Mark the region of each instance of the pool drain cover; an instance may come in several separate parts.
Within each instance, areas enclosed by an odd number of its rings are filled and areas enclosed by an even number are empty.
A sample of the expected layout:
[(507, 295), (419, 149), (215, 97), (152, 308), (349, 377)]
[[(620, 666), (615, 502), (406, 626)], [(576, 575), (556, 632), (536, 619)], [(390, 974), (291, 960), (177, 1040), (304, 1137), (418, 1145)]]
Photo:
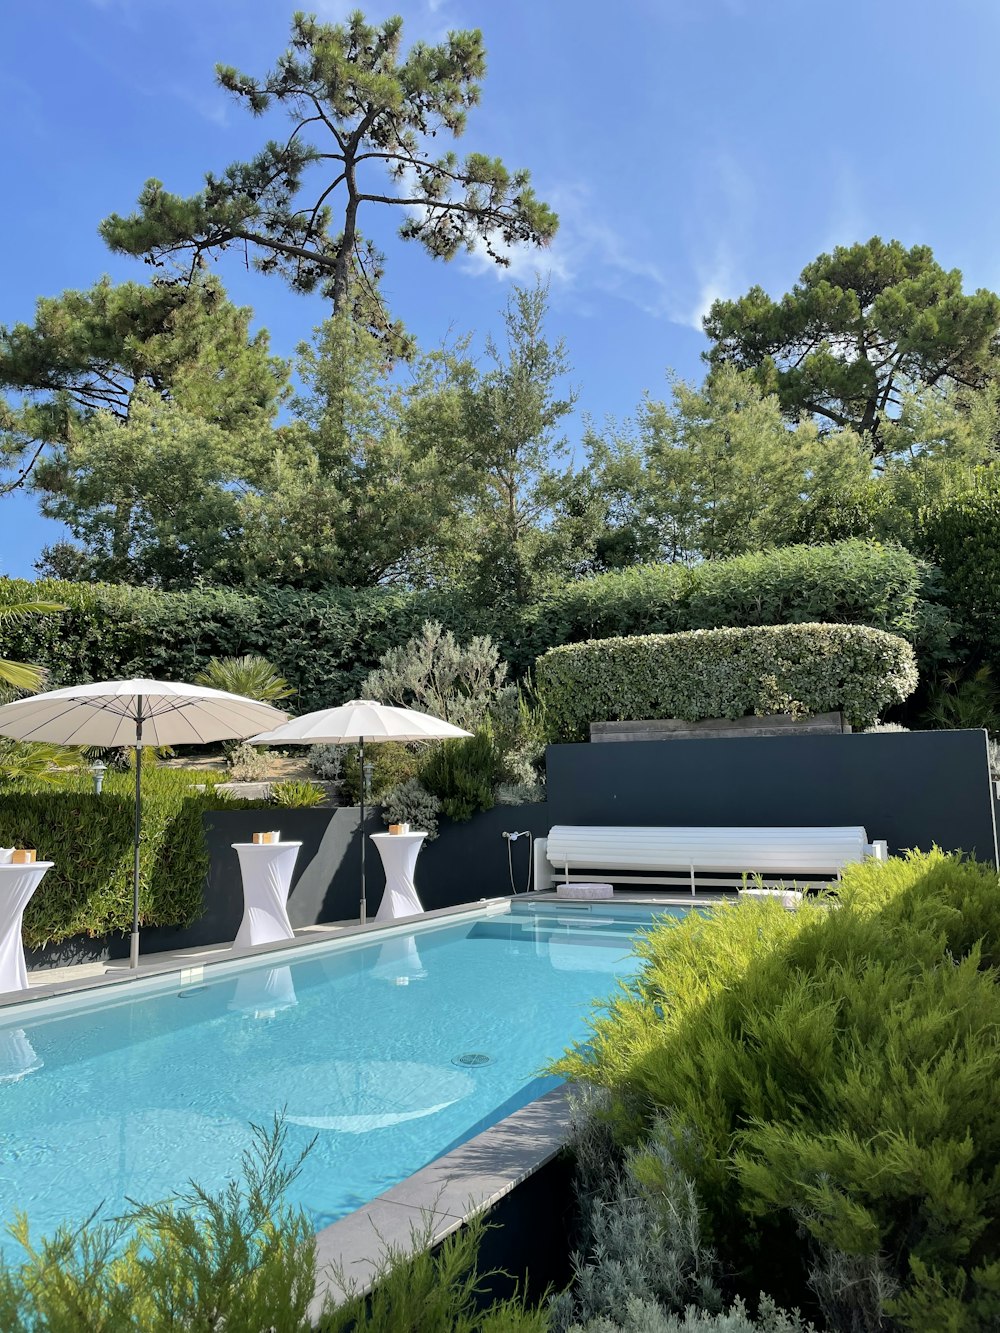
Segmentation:
[(465, 1053), (453, 1058), (452, 1063), (457, 1066), (469, 1068), (476, 1067), (480, 1067), (492, 1063), (492, 1059), (488, 1054), (474, 1052), (472, 1053)]

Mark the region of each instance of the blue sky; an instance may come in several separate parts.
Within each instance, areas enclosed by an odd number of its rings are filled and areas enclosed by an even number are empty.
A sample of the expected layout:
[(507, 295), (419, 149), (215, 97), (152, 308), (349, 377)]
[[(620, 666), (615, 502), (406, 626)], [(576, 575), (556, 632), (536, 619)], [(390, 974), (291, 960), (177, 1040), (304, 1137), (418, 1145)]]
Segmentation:
[[(428, 346), (455, 332), (495, 330), (511, 279), (550, 278), (553, 332), (565, 338), (579, 398), (573, 439), (582, 416), (627, 415), (647, 388), (661, 393), (666, 369), (700, 376), (700, 317), (714, 296), (737, 296), (755, 281), (780, 294), (818, 252), (875, 234), (932, 246), (940, 262), (963, 269), (967, 287), (1000, 288), (998, 133), (1000, 88), (995, 72), (1000, 6), (990, 0), (688, 0), (399, 0), (365, 12), (373, 19), (402, 12), (408, 37), (438, 38), (451, 28), (482, 27), (490, 63), (482, 99), (459, 148), (482, 150), (531, 169), (537, 192), (561, 214), (561, 231), (548, 252), (515, 255), (511, 270), (499, 271), (475, 254), (442, 264), (380, 232), (389, 257), (385, 288), (393, 310)], [(154, 175), (178, 193), (196, 191), (204, 169), (218, 169), (258, 147), (263, 131), (213, 83), (215, 61), (262, 73), (284, 47), (293, 3), (268, 0), (5, 0), (0, 9), (0, 122), (6, 191), (0, 218), (0, 324), (30, 319), (36, 296), (88, 285), (102, 274), (142, 279), (143, 265), (107, 254), (96, 227), (110, 211), (129, 211), (144, 180)], [(252, 306), (280, 354), (288, 354), (325, 315), (323, 301), (290, 294), (280, 280), (246, 272), (234, 257), (218, 267), (235, 300)], [(27, 576), (41, 547), (61, 535), (28, 494), (0, 498), (0, 572)], [(326, 0), (311, 7), (324, 18), (340, 19), (355, 5)]]

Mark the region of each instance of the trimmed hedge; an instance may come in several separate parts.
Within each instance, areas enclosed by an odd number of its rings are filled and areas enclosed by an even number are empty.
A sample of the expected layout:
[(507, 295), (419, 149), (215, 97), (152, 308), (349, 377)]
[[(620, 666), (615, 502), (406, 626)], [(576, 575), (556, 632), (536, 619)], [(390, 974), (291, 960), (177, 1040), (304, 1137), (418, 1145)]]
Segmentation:
[(944, 593), (960, 626), (963, 639), (977, 653), (983, 653), (995, 663), (1000, 661), (1000, 482), (989, 476), (972, 493), (931, 506), (920, 515), (919, 535), (924, 547), (940, 568)]
[(784, 712), (802, 715), (842, 710), (852, 726), (870, 725), (886, 709), (905, 700), (918, 684), (913, 648), (899, 636), (861, 626), (808, 624), (602, 639), (555, 648), (540, 657), (536, 665), (536, 689), (551, 739), (586, 739), (589, 722), (674, 718), (692, 721)]
[(751, 1298), (763, 1287), (784, 1303), (821, 1304), (829, 1329), (981, 1330), (1000, 1328), (1000, 1124), (994, 1095), (1000, 1079), (1000, 985), (1000, 889), (996, 869), (936, 852), (846, 867), (834, 910), (826, 899), (787, 912), (773, 902), (721, 905), (654, 930), (637, 945), (644, 966), (637, 982), (594, 1019), (591, 1038), (559, 1063), (557, 1073), (610, 1089), (609, 1121), (620, 1144), (637, 1147), (636, 1175), (647, 1180), (664, 1145), (695, 1184), (702, 1210), (703, 1234)]
[[(39, 858), (55, 862), (25, 911), (23, 937), (29, 947), (40, 947), (78, 935), (98, 936), (131, 930), (134, 804), (132, 774), (107, 773), (101, 796), (95, 794), (88, 774), (71, 781), (66, 789), (35, 791), (0, 790), (0, 844), (36, 847)], [(150, 766), (143, 774), (142, 836), (140, 862), (140, 917), (143, 925), (186, 926), (203, 915), (203, 886), (209, 863), (202, 816), (209, 810), (246, 808), (248, 803), (216, 795), (211, 778), (205, 791), (195, 791), (194, 785), (206, 782), (206, 775)]]
[(686, 568), (675, 564), (643, 567), (569, 583), (523, 609), (483, 608), (456, 591), (343, 590), (306, 594), (279, 588), (253, 592), (214, 588), (178, 593), (95, 584), (0, 580), (0, 605), (38, 598), (66, 603), (68, 612), (2, 628), (3, 656), (44, 664), (54, 685), (137, 675), (189, 680), (212, 656), (266, 655), (298, 693), (292, 705), (301, 712), (349, 698), (385, 651), (408, 640), (427, 619), (436, 619), (461, 641), (486, 633), (495, 639), (517, 676), (527, 674), (537, 656), (557, 645), (613, 635), (817, 621), (868, 625), (920, 641), (928, 608), (919, 598), (924, 568), (910, 553), (857, 540), (823, 547), (794, 547)]

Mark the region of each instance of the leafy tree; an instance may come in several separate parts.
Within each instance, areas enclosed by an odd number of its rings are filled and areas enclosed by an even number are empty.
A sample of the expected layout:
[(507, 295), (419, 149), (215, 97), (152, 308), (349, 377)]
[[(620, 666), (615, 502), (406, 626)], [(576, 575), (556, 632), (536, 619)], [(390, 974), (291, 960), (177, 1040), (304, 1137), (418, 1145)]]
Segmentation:
[(783, 411), (794, 422), (805, 414), (818, 418), (825, 428), (851, 429), (863, 438), (876, 461), (886, 454), (888, 426), (901, 410), (905, 391), (950, 386), (981, 387), (992, 373), (994, 340), (1000, 327), (1000, 297), (983, 289), (965, 295), (960, 271), (942, 269), (927, 246), (906, 247), (874, 237), (867, 242), (838, 248), (807, 265), (792, 291), (775, 301), (758, 285), (736, 301), (716, 300), (703, 323), (713, 345), (707, 357), (715, 368), (725, 363), (755, 373), (766, 390), (777, 392)]
[(37, 301), (35, 323), (0, 327), (0, 386), (18, 395), (12, 403), (0, 399), (0, 462), (14, 473), (0, 485), (0, 492), (25, 483), (47, 445), (55, 446), (57, 467), (66, 463), (83, 428), (100, 412), (121, 424), (127, 423), (140, 388), (223, 430), (243, 429), (248, 423), (269, 420), (284, 388), (285, 369), (269, 352), (266, 332), (249, 335), (250, 310), (233, 307), (216, 279), (202, 276), (189, 286), (167, 282), (113, 284), (106, 278), (87, 291), (72, 291)]
[(365, 588), (381, 583), (420, 584), (451, 540), (450, 516), (474, 486), (468, 451), (460, 435), (447, 427), (449, 393), (435, 387), (433, 370), (420, 359), (408, 384), (398, 380), (379, 340), (342, 313), (323, 324), (313, 343), (301, 346), (298, 367), (304, 390), (292, 401), (297, 420), (279, 430), (265, 472), (241, 503), (247, 567), (263, 580), (314, 588), (335, 584)]
[(247, 490), (269, 467), (273, 435), (266, 424), (237, 431), (223, 429), (141, 386), (133, 393), (127, 422), (120, 422), (110, 411), (101, 411), (76, 432), (74, 439), (37, 465), (35, 482), (44, 514), (65, 523), (81, 546), (61, 544), (42, 553), (41, 571), (54, 576), (179, 588), (204, 580), (225, 584), (245, 582), (248, 571), (242, 544), (243, 502)]
[(590, 539), (603, 541), (605, 550), (634, 551), (647, 560), (684, 561), (723, 558), (786, 543), (797, 513), (815, 492), (845, 491), (864, 482), (871, 466), (857, 436), (847, 430), (822, 439), (813, 422), (803, 421), (789, 429), (775, 394), (763, 394), (754, 375), (723, 365), (699, 387), (675, 379), (670, 403), (647, 398), (638, 415), (638, 433), (609, 431), (608, 438), (591, 437), (589, 479), (594, 495), (617, 496), (617, 513)]
[(454, 152), (434, 155), (434, 138), (463, 133), (468, 109), (478, 103), (486, 60), (480, 31), (454, 31), (439, 45), (419, 42), (401, 56), (402, 20), (396, 16), (374, 27), (356, 10), (343, 25), (330, 25), (300, 11), (293, 16), (290, 47), (262, 79), (217, 65), (217, 81), (258, 117), (277, 104), (294, 125), (283, 142), (269, 141), (252, 160), (232, 164), (220, 175), (206, 174), (204, 190), (188, 199), (165, 191), (160, 181), (149, 180), (139, 197), (139, 211), (128, 217), (111, 215), (101, 229), (112, 250), (143, 256), (157, 264), (183, 257), (194, 273), (206, 256), (234, 247), (251, 254), (259, 271), (281, 273), (294, 289), (307, 292), (319, 287), (332, 299), (335, 313), (346, 311), (398, 347), (401, 330), (391, 324), (377, 289), (382, 258), (364, 241), (358, 224), (367, 205), (396, 207), (402, 214), (401, 237), (419, 241), (432, 256), (445, 259), (480, 244), (499, 265), (509, 262), (504, 249), (513, 242), (544, 244), (556, 233), (557, 216), (533, 194), (526, 171), (509, 172), (500, 161), (475, 152), (460, 160)]
[(897, 542), (918, 551), (924, 548), (920, 514), (966, 496), (997, 460), (998, 408), (996, 385), (991, 384), (982, 390), (933, 389), (903, 396), (899, 417), (887, 427), (881, 466), (858, 484), (831, 490), (815, 487), (796, 517), (788, 534), (791, 542), (821, 543), (857, 536)]
[(533, 288), (516, 288), (504, 311), (505, 348), (488, 339), (486, 350), (491, 365), (462, 388), (462, 422), (476, 478), (476, 489), (467, 512), (463, 545), (466, 556), (458, 576), (468, 581), (481, 600), (526, 601), (544, 576), (559, 566), (557, 533), (546, 533), (567, 477), (558, 464), (568, 455), (567, 441), (556, 433), (560, 422), (572, 410), (574, 394), (561, 395), (559, 385), (569, 369), (563, 341), (551, 343), (546, 335), (547, 291), (540, 283)]

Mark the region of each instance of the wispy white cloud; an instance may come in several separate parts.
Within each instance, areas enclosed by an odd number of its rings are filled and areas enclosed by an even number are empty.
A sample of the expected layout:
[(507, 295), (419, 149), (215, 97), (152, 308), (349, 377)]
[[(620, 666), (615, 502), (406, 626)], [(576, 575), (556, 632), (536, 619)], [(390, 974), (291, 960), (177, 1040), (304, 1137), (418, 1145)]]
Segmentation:
[(167, 95), (184, 104), (206, 121), (220, 127), (227, 126), (230, 122), (231, 102), (219, 89), (210, 88), (207, 92), (190, 88), (178, 83), (169, 83), (163, 90)]
[(557, 186), (544, 194), (560, 216), (560, 227), (553, 241), (545, 248), (522, 244), (512, 246), (494, 245), (509, 261), (506, 267), (496, 264), (482, 243), (462, 260), (468, 273), (493, 276), (497, 281), (520, 281), (537, 277), (571, 293), (580, 300), (589, 293), (602, 292), (636, 305), (654, 316), (663, 316), (668, 310), (670, 283), (665, 269), (634, 239), (601, 220), (601, 213), (587, 187), (579, 183)]
[(757, 207), (757, 189), (751, 174), (726, 148), (705, 156), (691, 198), (690, 216), (682, 260), (685, 271), (679, 275), (678, 299), (669, 315), (673, 321), (701, 332), (703, 320), (715, 300), (736, 296), (745, 286), (744, 274), (747, 245)]

